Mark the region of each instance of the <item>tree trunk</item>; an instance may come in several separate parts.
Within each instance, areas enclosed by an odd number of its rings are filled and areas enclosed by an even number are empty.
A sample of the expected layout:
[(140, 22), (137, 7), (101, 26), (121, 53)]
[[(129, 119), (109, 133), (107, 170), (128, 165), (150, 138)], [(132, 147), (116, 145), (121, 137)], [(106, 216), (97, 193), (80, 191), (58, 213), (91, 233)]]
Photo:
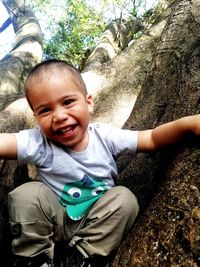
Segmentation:
[[(116, 267), (123, 266), (133, 267), (160, 266), (200, 266), (200, 259), (200, 231), (200, 175), (200, 139), (189, 135), (183, 142), (160, 153), (141, 154), (124, 166), (120, 176), (120, 182), (128, 187), (138, 196), (141, 207), (141, 215), (130, 233), (121, 246), (115, 258), (110, 266)], [(200, 10), (200, 1), (181, 0), (174, 3), (166, 25), (162, 33), (159, 44), (156, 49), (155, 54), (150, 71), (144, 82), (132, 113), (124, 127), (138, 129), (150, 128), (165, 122), (187, 115), (199, 113), (199, 106), (200, 92), (199, 88), (200, 80), (199, 70), (200, 50), (199, 40), (200, 36), (199, 28), (200, 24), (199, 14)], [(152, 202), (150, 200), (155, 196)]]
[[(26, 75), (35, 64), (41, 61), (42, 55), (42, 34), (38, 23), (33, 13), (29, 8), (24, 6), (25, 1), (16, 0), (3, 2), (9, 12), (16, 34), (16, 41), (11, 52), (0, 61), (0, 110), (2, 110), (16, 99), (17, 99), (24, 95), (23, 85)], [(13, 161), (8, 161), (0, 160), (0, 197), (1, 195), (0, 206), (0, 267), (8, 267), (10, 262), (10, 240), (8, 223), (7, 204), (7, 193), (17, 186), (29, 180), (29, 176), (31, 175), (36, 179), (36, 174), (32, 166), (18, 166), (17, 162)], [(16, 132), (22, 129), (33, 126), (34, 119), (25, 98), (12, 104), (6, 109), (0, 113), (0, 132)]]
[[(115, 57), (128, 46), (129, 42), (132, 40), (133, 34), (134, 34), (139, 31), (142, 27), (135, 17), (131, 16), (129, 17), (116, 19), (111, 21), (102, 35), (98, 44), (87, 58), (86, 58), (82, 67), (82, 70), (87, 71), (92, 70), (100, 66), (104, 63), (111, 60), (111, 59)], [(87, 55), (87, 50), (86, 53)]]
[(25, 79), (28, 72), (36, 63), (41, 61), (42, 55), (42, 35), (40, 27), (32, 11), (25, 5), (25, 1), (19, 0), (9, 1), (3, 2), (9, 13), (16, 33), (16, 40), (13, 48), (11, 52), (3, 58), (0, 62), (0, 110), (3, 110), (7, 105), (20, 97), (24, 95), (23, 85)]
[(130, 114), (134, 105), (136, 99), (140, 91), (142, 82), (143, 82), (150, 67), (156, 46), (167, 20), (167, 15), (170, 11), (170, 8), (164, 12), (153, 26), (143, 35), (139, 39), (135, 40), (132, 44), (111, 60), (92, 70), (84, 71), (82, 75), (87, 87), (87, 90), (93, 95), (95, 102), (94, 113), (92, 117), (92, 121), (98, 121), (112, 123), (112, 125), (119, 127), (123, 126)]

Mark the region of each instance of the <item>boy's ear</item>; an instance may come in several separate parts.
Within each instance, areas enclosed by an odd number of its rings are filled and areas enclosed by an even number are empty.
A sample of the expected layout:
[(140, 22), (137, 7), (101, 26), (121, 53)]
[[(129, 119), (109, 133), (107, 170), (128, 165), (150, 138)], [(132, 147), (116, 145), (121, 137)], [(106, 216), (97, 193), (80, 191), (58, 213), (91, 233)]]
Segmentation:
[(92, 113), (93, 112), (94, 104), (93, 98), (92, 95), (88, 94), (87, 93), (86, 100), (88, 107), (89, 113)]

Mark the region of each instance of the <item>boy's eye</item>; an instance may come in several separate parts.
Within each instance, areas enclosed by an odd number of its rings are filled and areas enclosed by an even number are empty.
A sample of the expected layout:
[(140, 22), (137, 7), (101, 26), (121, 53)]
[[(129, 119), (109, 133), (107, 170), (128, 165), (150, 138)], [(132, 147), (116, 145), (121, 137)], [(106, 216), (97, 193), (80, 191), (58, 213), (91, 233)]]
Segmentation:
[(69, 105), (73, 102), (75, 101), (71, 99), (66, 99), (68, 100), (65, 100), (63, 104), (65, 105)]
[(50, 110), (50, 108), (44, 108), (40, 110), (39, 113), (40, 114), (44, 114), (49, 112)]

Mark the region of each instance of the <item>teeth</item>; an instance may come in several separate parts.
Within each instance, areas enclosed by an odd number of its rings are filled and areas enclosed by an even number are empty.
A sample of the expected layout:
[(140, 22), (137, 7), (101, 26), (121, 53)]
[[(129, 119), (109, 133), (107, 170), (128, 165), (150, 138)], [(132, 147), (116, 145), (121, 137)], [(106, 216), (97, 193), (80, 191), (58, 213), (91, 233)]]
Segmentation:
[(63, 133), (70, 131), (72, 128), (71, 126), (68, 127), (64, 129), (61, 129), (60, 132)]
[(71, 219), (76, 221), (81, 219), (82, 217), (81, 216), (77, 217), (74, 217), (70, 216)]

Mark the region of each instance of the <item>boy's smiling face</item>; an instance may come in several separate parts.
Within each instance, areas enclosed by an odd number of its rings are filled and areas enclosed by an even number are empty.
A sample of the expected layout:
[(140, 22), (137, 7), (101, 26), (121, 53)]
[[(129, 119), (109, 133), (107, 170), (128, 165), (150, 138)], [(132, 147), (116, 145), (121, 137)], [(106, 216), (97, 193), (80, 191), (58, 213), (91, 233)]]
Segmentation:
[(89, 122), (89, 112), (92, 108), (93, 100), (91, 95), (85, 95), (76, 81), (77, 78), (67, 70), (63, 71), (56, 70), (52, 75), (39, 81), (36, 78), (32, 84), (30, 89), (28, 92), (28, 98), (39, 125), (44, 134), (50, 139), (55, 142), (70, 148), (76, 151), (84, 150), (87, 146), (88, 142), (88, 134), (87, 129)]

